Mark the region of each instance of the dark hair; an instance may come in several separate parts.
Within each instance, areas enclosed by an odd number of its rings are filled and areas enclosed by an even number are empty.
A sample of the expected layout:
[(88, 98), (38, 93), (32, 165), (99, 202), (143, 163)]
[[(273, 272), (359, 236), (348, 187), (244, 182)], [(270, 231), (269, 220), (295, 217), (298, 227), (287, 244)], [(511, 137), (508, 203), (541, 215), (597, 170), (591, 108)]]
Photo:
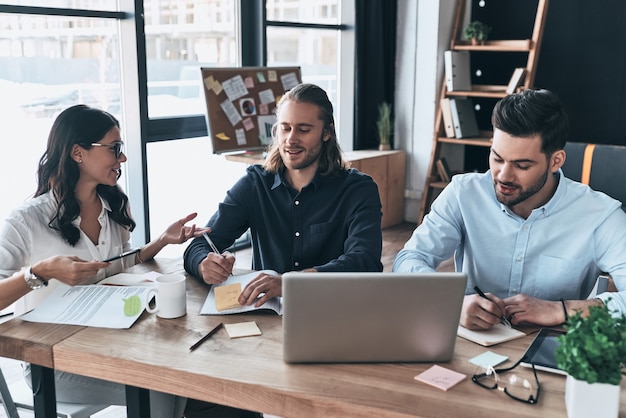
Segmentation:
[[(80, 237), (80, 230), (71, 223), (80, 215), (80, 204), (75, 195), (75, 188), (80, 176), (78, 165), (71, 157), (73, 147), (77, 144), (86, 149), (92, 148), (90, 144), (98, 142), (112, 129), (120, 126), (118, 120), (113, 116), (102, 110), (91, 108), (85, 105), (76, 105), (62, 111), (54, 122), (48, 137), (47, 148), (40, 159), (37, 173), (38, 185), (34, 196), (39, 196), (52, 190), (58, 205), (55, 213), (48, 225), (52, 228), (58, 230), (66, 241), (73, 246), (77, 243)], [(110, 217), (114, 221), (126, 227), (132, 232), (136, 224), (129, 213), (128, 198), (118, 186), (111, 186), (100, 184), (97, 188), (97, 192), (109, 205), (111, 209)]]
[[(333, 107), (325, 91), (318, 86), (311, 84), (300, 84), (286, 92), (279, 101), (275, 110), (276, 115), (284, 103), (290, 100), (295, 102), (315, 104), (319, 110), (318, 118), (324, 122), (324, 129), (330, 133), (330, 137), (327, 141), (323, 142), (320, 155), (319, 170), (322, 175), (326, 175), (336, 173), (349, 167), (349, 165), (343, 158), (336, 134), (333, 113)], [(284, 170), (285, 166), (280, 153), (276, 134), (278, 123), (277, 121), (272, 128), (273, 143), (268, 150), (268, 155), (263, 165), (265, 169), (271, 172), (278, 172)]]
[(556, 151), (564, 148), (568, 137), (569, 125), (568, 117), (558, 96), (549, 90), (542, 89), (538, 90), (526, 89), (521, 92), (507, 96), (499, 101), (493, 109), (492, 118), (492, 123), (494, 127), (516, 137), (527, 137), (538, 134), (541, 136), (543, 153), (549, 156)]

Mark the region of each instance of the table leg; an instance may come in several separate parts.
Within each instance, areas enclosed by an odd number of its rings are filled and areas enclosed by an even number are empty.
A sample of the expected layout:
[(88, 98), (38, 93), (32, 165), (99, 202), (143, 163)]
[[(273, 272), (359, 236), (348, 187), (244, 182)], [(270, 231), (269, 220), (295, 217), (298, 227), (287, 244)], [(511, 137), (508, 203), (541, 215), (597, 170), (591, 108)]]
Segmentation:
[(150, 409), (149, 390), (128, 385), (126, 385), (127, 417), (146, 418), (150, 418)]
[(34, 413), (36, 418), (52, 418), (57, 416), (56, 409), (56, 400), (54, 374), (54, 370), (50, 368), (33, 364), (31, 364), (31, 373), (34, 401)]

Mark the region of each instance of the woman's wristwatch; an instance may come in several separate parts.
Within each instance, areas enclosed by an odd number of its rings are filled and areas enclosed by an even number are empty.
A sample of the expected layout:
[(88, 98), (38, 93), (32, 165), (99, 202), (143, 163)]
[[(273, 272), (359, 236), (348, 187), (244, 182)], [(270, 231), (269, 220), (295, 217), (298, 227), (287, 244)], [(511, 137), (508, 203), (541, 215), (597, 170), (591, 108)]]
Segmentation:
[(40, 278), (34, 274), (31, 270), (31, 266), (27, 266), (22, 269), (26, 283), (30, 288), (34, 290), (42, 288), (47, 286), (48, 282)]

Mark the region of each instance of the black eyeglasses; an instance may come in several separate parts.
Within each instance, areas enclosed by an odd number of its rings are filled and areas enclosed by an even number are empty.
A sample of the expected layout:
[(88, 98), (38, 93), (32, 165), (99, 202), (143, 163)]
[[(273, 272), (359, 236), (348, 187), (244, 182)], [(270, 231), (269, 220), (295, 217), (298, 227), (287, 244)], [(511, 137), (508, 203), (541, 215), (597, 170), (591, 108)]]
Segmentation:
[(534, 385), (526, 379), (523, 379), (514, 374), (508, 376), (508, 379), (504, 379), (501, 375), (512, 370), (520, 364), (522, 359), (509, 368), (499, 369), (495, 369), (489, 365), (484, 373), (473, 375), (472, 381), (482, 387), (488, 389), (497, 389), (503, 392), (513, 399), (522, 402), (532, 404), (537, 404), (540, 392), (540, 384), (537, 375), (534, 363), (531, 364), (536, 384)]
[(116, 142), (114, 142), (109, 144), (95, 143), (88, 144), (91, 146), (102, 147), (107, 147), (111, 149), (111, 150), (114, 154), (117, 160), (118, 159), (119, 159), (121, 155), (124, 151), (124, 142), (120, 141)]

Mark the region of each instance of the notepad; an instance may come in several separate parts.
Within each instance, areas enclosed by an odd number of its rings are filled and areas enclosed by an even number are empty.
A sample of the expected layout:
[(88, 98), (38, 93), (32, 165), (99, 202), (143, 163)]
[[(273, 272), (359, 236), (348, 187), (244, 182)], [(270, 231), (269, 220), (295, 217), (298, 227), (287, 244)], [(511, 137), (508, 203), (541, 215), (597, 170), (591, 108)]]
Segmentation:
[(254, 320), (249, 322), (245, 322), (232, 324), (225, 324), (224, 326), (230, 338), (238, 338), (252, 336), (262, 335), (262, 333)]
[(484, 367), (490, 367), (488, 366), (494, 367), (508, 360), (509, 357), (497, 354), (490, 351), (487, 351), (483, 353), (470, 359), (469, 362), (477, 366)]
[(484, 346), (490, 346), (526, 336), (527, 334), (514, 328), (507, 327), (501, 324), (497, 324), (488, 330), (480, 331), (474, 330), (470, 330), (460, 325), (458, 326), (457, 335), (471, 341)]
[(224, 283), (212, 285), (210, 290), (201, 309), (200, 314), (205, 315), (214, 315), (233, 314), (259, 310), (270, 310), (280, 315), (282, 314), (282, 297), (276, 297), (269, 300), (259, 307), (252, 305), (239, 305), (238, 298), (244, 288), (262, 272), (271, 275), (279, 274), (272, 270), (263, 270), (261, 271), (248, 271), (243, 274), (235, 274), (229, 277)]
[(438, 365), (433, 365), (432, 367), (420, 374), (414, 377), (414, 379), (446, 391), (466, 378), (466, 375), (443, 367)]
[(242, 290), (241, 283), (235, 283), (229, 285), (214, 287), (215, 301), (215, 305), (218, 312), (224, 311), (224, 310), (236, 308), (242, 306), (238, 301), (239, 296)]

